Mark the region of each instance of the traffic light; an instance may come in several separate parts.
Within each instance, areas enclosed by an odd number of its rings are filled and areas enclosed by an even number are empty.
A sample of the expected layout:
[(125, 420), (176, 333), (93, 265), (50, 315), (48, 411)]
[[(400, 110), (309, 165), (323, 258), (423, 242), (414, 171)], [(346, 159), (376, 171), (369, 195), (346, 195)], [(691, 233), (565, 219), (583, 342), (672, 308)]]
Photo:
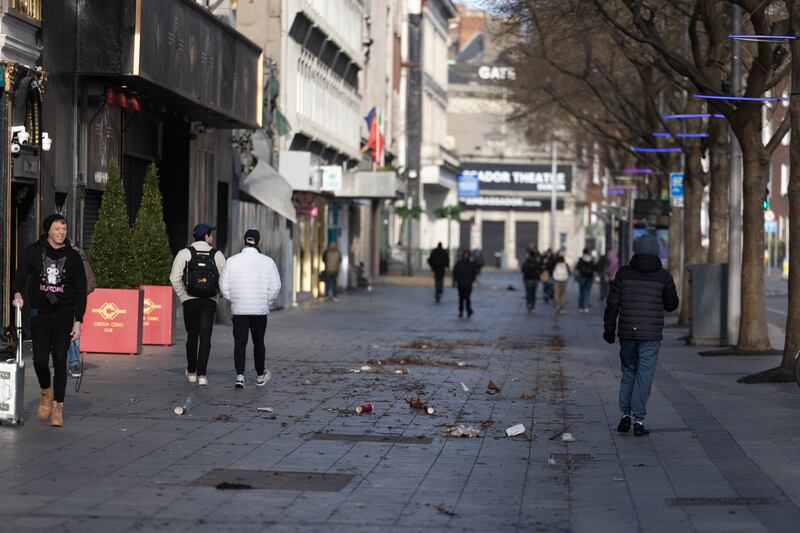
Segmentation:
[(765, 190), (765, 195), (763, 201), (763, 210), (767, 210), (770, 208), (770, 204), (769, 200), (770, 194), (769, 188), (768, 186)]

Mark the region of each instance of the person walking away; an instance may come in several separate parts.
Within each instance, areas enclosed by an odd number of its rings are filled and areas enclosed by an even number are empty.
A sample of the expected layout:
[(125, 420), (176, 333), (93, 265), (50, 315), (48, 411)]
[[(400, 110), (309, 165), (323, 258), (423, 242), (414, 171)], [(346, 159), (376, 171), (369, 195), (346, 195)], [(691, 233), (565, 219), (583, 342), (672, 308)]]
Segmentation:
[(197, 383), (201, 386), (208, 386), (207, 367), (210, 354), (210, 343), (217, 304), (216, 299), (219, 288), (219, 274), (225, 266), (225, 257), (220, 251), (212, 247), (214, 227), (202, 223), (195, 226), (193, 230), (194, 243), (178, 252), (174, 260), (170, 276), (171, 284), (182, 305), (187, 338), (186, 344), (187, 368), (185, 374), (189, 383)]
[(528, 313), (535, 309), (536, 297), (539, 281), (542, 271), (542, 261), (537, 249), (530, 249), (528, 255), (521, 268), (524, 283), (526, 291), (526, 300)]
[(554, 285), (553, 274), (556, 259), (555, 255), (551, 249), (548, 249), (542, 261), (544, 272), (548, 273), (547, 274), (543, 291), (546, 304), (550, 299), (554, 299), (554, 294), (553, 289)]
[(459, 318), (462, 318), (465, 306), (468, 318), (472, 316), (473, 310), (471, 303), (471, 294), (473, 285), (478, 274), (478, 268), (471, 259), (469, 250), (464, 250), (460, 259), (455, 265), (452, 272), (453, 280), (458, 289), (459, 297)]
[(579, 312), (588, 314), (590, 310), (590, 300), (591, 290), (594, 279), (596, 268), (596, 264), (594, 259), (588, 249), (584, 249), (583, 254), (576, 266), (577, 280), (579, 284)]
[(564, 256), (560, 252), (555, 256), (552, 276), (553, 282), (553, 293), (555, 304), (555, 312), (563, 315), (565, 302), (565, 295), (567, 283), (571, 275), (571, 271), (565, 260)]
[(615, 277), (617, 272), (619, 269), (619, 259), (617, 253), (613, 250), (609, 250), (606, 255), (606, 260), (603, 271), (600, 275), (606, 280), (607, 288), (605, 294), (603, 295), (603, 299), (607, 298), (608, 288)]
[(450, 263), (449, 253), (444, 249), (441, 242), (439, 242), (436, 248), (431, 253), (428, 259), (428, 264), (434, 274), (435, 284), (435, 299), (436, 303), (440, 302), (443, 291), (444, 279), (446, 270), (449, 269)]
[(325, 267), (325, 296), (334, 301), (338, 301), (338, 278), (340, 266), (342, 261), (342, 257), (341, 253), (338, 249), (336, 242), (331, 242), (323, 255), (323, 260)]
[[(82, 374), (82, 366), (80, 352), (80, 340), (72, 340), (68, 348), (67, 365), (69, 374), (74, 378), (79, 378)], [(73, 246), (73, 248), (81, 257), (86, 275), (86, 283), (87, 287), (86, 291), (87, 297), (96, 289), (96, 282), (94, 274), (85, 252), (83, 249)]]
[[(67, 353), (71, 340), (79, 340), (81, 333), (81, 327), (86, 307), (86, 275), (81, 257), (72, 247), (67, 237), (67, 222), (63, 216), (56, 214), (47, 217), (43, 224), (44, 233), (39, 240), (24, 249), (13, 283), (14, 298), (13, 305), (21, 309), (27, 301), (30, 310), (34, 368), (41, 389), (38, 416), (40, 420), (50, 419), (51, 427), (63, 427), (63, 414), (67, 377)], [(52, 385), (50, 369), (51, 353), (53, 366)]]
[(620, 268), (611, 284), (604, 316), (604, 338), (610, 345), (616, 341), (616, 331), (620, 340), (620, 355), (622, 374), (619, 395), (619, 407), (622, 415), (617, 430), (623, 433), (630, 432), (632, 417), (635, 436), (644, 436), (650, 433), (645, 427), (646, 406), (655, 373), (660, 344), (663, 337), (664, 313), (678, 309), (679, 301), (674, 281), (670, 273), (663, 268), (659, 256), (659, 242), (650, 234), (639, 237), (634, 244), (634, 254), (629, 265)]
[(273, 259), (259, 251), (260, 233), (254, 229), (248, 229), (243, 236), (244, 246), (241, 252), (228, 259), (220, 278), (220, 293), (231, 302), (234, 343), (234, 361), (236, 374), (235, 388), (245, 388), (245, 365), (248, 334), (252, 337), (254, 348), (254, 362), (256, 374), (256, 386), (263, 386), (271, 379), (271, 373), (265, 368), (265, 336), (270, 308), (277, 298), (281, 289), (281, 282), (279, 272)]

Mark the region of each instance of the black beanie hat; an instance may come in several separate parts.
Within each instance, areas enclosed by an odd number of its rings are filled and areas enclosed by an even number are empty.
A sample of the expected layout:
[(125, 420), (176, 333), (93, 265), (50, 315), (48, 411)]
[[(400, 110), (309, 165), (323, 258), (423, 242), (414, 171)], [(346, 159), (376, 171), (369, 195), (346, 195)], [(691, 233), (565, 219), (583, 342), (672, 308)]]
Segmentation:
[(57, 221), (61, 221), (65, 224), (67, 224), (65, 217), (59, 214), (52, 214), (45, 218), (43, 225), (43, 230), (46, 235), (48, 233), (53, 223)]

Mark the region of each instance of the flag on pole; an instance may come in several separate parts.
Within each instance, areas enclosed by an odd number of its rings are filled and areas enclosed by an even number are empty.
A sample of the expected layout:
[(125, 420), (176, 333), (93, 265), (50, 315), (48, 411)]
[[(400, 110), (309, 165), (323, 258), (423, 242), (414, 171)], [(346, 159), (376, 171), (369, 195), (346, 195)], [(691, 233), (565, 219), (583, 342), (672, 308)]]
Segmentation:
[(384, 166), (384, 151), (385, 146), (384, 133), (384, 125), (383, 112), (373, 107), (364, 118), (369, 130), (369, 136), (367, 146), (364, 151), (368, 149), (372, 150), (372, 159), (377, 165)]

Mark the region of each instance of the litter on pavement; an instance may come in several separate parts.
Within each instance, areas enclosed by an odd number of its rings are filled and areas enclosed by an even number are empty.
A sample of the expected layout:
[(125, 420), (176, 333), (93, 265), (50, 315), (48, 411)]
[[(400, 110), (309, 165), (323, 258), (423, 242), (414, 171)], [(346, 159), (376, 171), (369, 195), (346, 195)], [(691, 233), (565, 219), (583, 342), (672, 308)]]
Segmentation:
[(480, 437), (480, 431), (470, 426), (460, 425), (454, 426), (448, 426), (441, 429), (441, 433), (445, 436), (450, 437)]
[(259, 412), (273, 413), (273, 408), (269, 407), (258, 407), (256, 410)]
[(410, 398), (406, 400), (409, 405), (412, 409), (424, 410), (427, 414), (431, 415), (435, 414), (435, 408), (425, 402), (419, 398)]
[(462, 382), (460, 383), (464, 392), (469, 392), (470, 390), (468, 386), (467, 386)]
[(575, 439), (571, 433), (567, 432), (566, 432), (561, 435), (561, 440), (564, 442), (573, 442), (576, 440)]
[(505, 430), (507, 437), (511, 437), (525, 433), (525, 426), (522, 424), (517, 424), (510, 427)]
[(497, 394), (501, 392), (501, 390), (493, 380), (490, 380), (487, 386), (487, 394), (493, 395)]

